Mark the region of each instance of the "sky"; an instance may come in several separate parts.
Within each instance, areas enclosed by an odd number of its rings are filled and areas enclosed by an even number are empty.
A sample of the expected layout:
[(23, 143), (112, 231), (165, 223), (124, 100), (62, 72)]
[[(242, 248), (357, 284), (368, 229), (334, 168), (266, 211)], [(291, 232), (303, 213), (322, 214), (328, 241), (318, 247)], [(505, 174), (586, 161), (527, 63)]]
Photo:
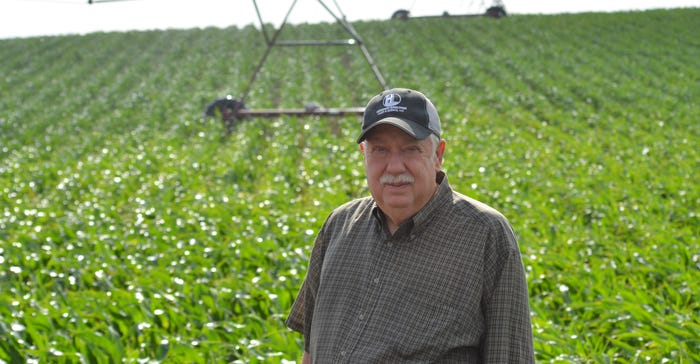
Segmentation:
[[(86, 0), (0, 0), (0, 39), (102, 32), (162, 29), (182, 29), (257, 25), (258, 21), (253, 2), (248, 0), (94, 0), (92, 5)], [(439, 15), (446, 11), (451, 14), (480, 14), (496, 2), (488, 0), (324, 0), (326, 4), (339, 16), (336, 3), (349, 21), (389, 19), (396, 10), (402, 9), (409, 10), (412, 16)], [(700, 7), (700, 0), (501, 0), (508, 14), (555, 14), (562, 13), (631, 11), (664, 8)], [(297, 0), (289, 19), (289, 23), (301, 23), (334, 22), (333, 17), (315, 0)], [(279, 26), (294, 0), (256, 0), (264, 21)]]

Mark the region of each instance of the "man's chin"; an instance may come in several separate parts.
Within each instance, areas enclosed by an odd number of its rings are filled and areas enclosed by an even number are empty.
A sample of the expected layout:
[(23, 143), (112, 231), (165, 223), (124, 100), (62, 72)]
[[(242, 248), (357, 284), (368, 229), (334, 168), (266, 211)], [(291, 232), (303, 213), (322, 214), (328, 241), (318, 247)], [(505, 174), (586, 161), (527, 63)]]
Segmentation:
[(404, 209), (410, 207), (412, 203), (412, 199), (407, 196), (395, 195), (389, 195), (385, 194), (383, 199), (384, 205), (390, 208), (395, 209)]

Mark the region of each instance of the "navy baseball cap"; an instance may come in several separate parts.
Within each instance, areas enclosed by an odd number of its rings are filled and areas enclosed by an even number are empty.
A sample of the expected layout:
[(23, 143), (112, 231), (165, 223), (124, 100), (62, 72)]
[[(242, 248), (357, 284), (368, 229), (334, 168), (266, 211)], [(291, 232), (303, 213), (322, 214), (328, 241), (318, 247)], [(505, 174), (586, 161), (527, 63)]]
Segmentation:
[(402, 88), (395, 88), (382, 92), (371, 99), (365, 109), (363, 117), (362, 131), (356, 143), (364, 141), (368, 132), (377, 126), (388, 124), (399, 128), (416, 139), (424, 139), (432, 133), (439, 137), (441, 133), (440, 120), (436, 108), (428, 98), (420, 92), (414, 90)]

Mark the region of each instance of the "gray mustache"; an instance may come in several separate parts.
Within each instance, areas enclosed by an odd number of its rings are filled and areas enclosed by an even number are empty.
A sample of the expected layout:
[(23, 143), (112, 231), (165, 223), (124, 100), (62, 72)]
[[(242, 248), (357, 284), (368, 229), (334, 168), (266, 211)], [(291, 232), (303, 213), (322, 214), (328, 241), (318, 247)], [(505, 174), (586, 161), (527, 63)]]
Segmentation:
[(405, 174), (394, 175), (386, 174), (381, 176), (380, 179), (380, 183), (383, 184), (393, 184), (410, 183), (414, 183), (414, 178), (412, 175), (403, 173)]

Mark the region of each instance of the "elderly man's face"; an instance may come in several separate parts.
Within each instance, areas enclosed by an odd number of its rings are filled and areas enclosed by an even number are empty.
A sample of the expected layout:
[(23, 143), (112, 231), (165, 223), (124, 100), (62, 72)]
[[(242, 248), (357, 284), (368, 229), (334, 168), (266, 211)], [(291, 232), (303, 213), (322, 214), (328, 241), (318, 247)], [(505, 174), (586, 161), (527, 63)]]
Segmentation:
[(419, 211), (433, 195), (437, 187), (436, 174), (440, 169), (444, 150), (444, 141), (440, 142), (437, 150), (429, 138), (421, 140), (415, 139), (398, 128), (390, 125), (381, 125), (372, 130), (361, 147), (364, 155), (367, 179), (370, 192), (378, 205), (395, 223), (399, 224)]

